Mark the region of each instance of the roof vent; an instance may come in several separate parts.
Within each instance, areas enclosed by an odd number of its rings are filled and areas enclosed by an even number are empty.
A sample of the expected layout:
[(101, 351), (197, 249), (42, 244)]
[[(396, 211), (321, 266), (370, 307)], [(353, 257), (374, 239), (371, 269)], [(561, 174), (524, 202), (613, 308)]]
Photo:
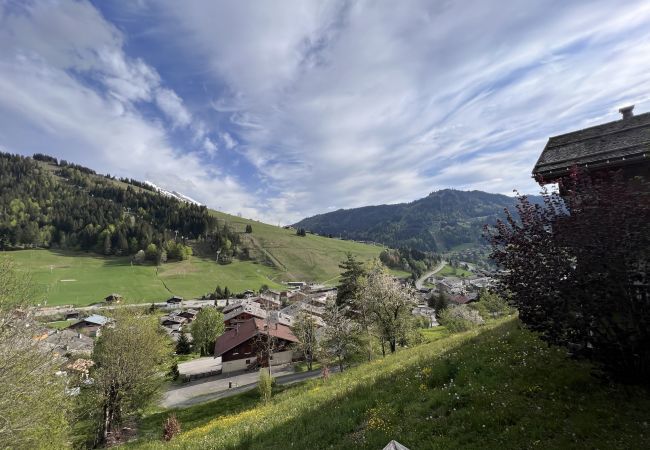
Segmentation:
[(622, 119), (628, 119), (634, 116), (633, 112), (634, 106), (635, 105), (629, 105), (631, 106), (626, 106), (619, 109), (619, 111), (622, 115)]

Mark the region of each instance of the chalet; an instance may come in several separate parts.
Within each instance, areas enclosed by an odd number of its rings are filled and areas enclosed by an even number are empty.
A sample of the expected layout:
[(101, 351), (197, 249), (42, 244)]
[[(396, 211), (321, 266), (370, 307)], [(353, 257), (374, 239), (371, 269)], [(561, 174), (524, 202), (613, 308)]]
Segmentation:
[(194, 320), (195, 319), (197, 314), (198, 314), (198, 310), (190, 308), (177, 314), (177, 316), (182, 317), (186, 319), (188, 323)]
[(91, 337), (98, 336), (102, 328), (112, 322), (112, 320), (104, 316), (94, 314), (73, 324), (66, 328), (86, 335)]
[(470, 303), (477, 301), (479, 295), (475, 294), (466, 294), (464, 295), (460, 294), (458, 295), (452, 295), (450, 298), (450, 302), (451, 302), (458, 305), (462, 305)]
[(279, 309), (281, 306), (281, 302), (279, 299), (272, 297), (263, 295), (258, 297), (252, 298), (250, 300), (255, 303), (259, 304), (262, 307), (268, 309)]
[(183, 299), (183, 297), (178, 296), (174, 295), (165, 302), (169, 305), (177, 305), (182, 303)]
[(104, 299), (107, 303), (120, 303), (123, 297), (120, 294), (114, 293), (110, 294)]
[(266, 319), (267, 315), (266, 311), (257, 303), (250, 301), (243, 301), (233, 308), (229, 308), (227, 312), (224, 308), (224, 322), (227, 327), (232, 327), (239, 323), (255, 318), (260, 319)]
[(73, 356), (86, 355), (92, 353), (94, 342), (92, 338), (78, 331), (69, 328), (61, 330), (53, 330), (41, 343), (56, 356), (72, 355)]
[(175, 314), (171, 314), (166, 316), (161, 317), (160, 321), (162, 326), (167, 327), (177, 326), (181, 326), (186, 323), (188, 319), (179, 315)]
[(625, 179), (640, 175), (650, 180), (650, 112), (638, 115), (633, 114), (634, 105), (619, 109), (622, 119), (553, 137), (549, 139), (533, 170), (533, 176), (543, 184), (556, 182), (569, 175), (573, 167), (577, 167), (591, 174), (606, 171), (622, 169)]
[(289, 281), (291, 282), (287, 282), (287, 284), (290, 288), (295, 289), (301, 289), (307, 286), (307, 283), (305, 282)]
[[(214, 357), (222, 357), (222, 372), (227, 373), (246, 369), (256, 364), (263, 366), (284, 364), (292, 362), (293, 352), (290, 346), (299, 341), (289, 327), (281, 324), (272, 324), (268, 327), (264, 320), (254, 318), (237, 324), (218, 338), (215, 344)], [(275, 350), (268, 361), (262, 354), (264, 340), (270, 336), (276, 339)], [(258, 356), (263, 360), (258, 360)]]
[(325, 312), (325, 308), (322, 306), (317, 306), (307, 302), (298, 302), (290, 305), (282, 309), (281, 312), (289, 315), (296, 316), (301, 312), (305, 312), (318, 317), (322, 317)]
[(75, 310), (71, 310), (64, 312), (63, 315), (64, 320), (79, 320), (80, 318), (80, 312)]
[(437, 320), (434, 307), (432, 308), (425, 304), (421, 304), (412, 309), (412, 314), (415, 316), (421, 316), (426, 318), (429, 322), (429, 327), (439, 326), (439, 324)]

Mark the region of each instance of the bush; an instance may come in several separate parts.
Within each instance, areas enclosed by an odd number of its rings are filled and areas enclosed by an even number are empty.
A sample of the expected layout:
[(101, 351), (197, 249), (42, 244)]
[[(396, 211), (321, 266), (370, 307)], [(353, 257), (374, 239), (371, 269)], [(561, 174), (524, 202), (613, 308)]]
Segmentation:
[(466, 331), (484, 323), (483, 319), (477, 311), (472, 309), (465, 305), (454, 305), (448, 307), (442, 311), (438, 317), (439, 322), (447, 328), (451, 332), (459, 332)]
[(627, 382), (650, 384), (650, 285), (648, 281), (650, 238), (650, 183), (642, 178), (625, 179), (620, 172), (585, 174), (576, 169), (561, 181), (559, 194), (543, 191), (543, 204), (532, 203), (524, 196), (519, 198), (516, 216), (508, 213), (504, 221), (500, 221), (487, 233), (492, 245), (492, 257), (503, 270), (498, 273), (499, 288), (517, 307), (521, 321), (530, 329), (539, 333), (547, 342), (566, 347), (574, 356), (587, 358), (599, 364), (613, 376)]
[(477, 310), (483, 319), (495, 318), (510, 314), (513, 310), (504, 298), (495, 293), (485, 290), (481, 292), (478, 303), (472, 304), (473, 309)]
[(267, 368), (261, 368), (259, 372), (259, 377), (258, 388), (260, 393), (260, 397), (264, 403), (269, 402), (272, 395), (272, 391), (273, 379), (269, 374)]
[(146, 259), (146, 256), (144, 250), (140, 250), (134, 255), (133, 260), (133, 262), (136, 264), (140, 265), (144, 263)]
[(163, 425), (163, 441), (169, 441), (175, 436), (181, 433), (181, 426), (175, 414), (171, 414), (166, 420)]

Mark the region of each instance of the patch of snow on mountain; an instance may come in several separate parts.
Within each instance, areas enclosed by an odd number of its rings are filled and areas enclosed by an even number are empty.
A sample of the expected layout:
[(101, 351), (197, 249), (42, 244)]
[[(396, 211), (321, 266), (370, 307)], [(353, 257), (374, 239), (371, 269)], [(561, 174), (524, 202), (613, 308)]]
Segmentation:
[(152, 188), (157, 192), (163, 195), (177, 199), (177, 200), (198, 205), (201, 206), (202, 204), (195, 200), (190, 197), (176, 191), (169, 191), (164, 189), (149, 181), (144, 181), (144, 183)]

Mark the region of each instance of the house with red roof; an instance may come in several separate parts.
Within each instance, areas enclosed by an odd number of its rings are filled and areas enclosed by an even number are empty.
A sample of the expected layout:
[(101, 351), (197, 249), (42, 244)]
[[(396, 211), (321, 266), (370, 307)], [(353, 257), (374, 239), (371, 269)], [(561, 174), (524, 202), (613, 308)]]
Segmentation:
[[(269, 323), (265, 320), (252, 318), (236, 324), (218, 338), (215, 344), (214, 357), (222, 357), (222, 374), (247, 369), (257, 363), (262, 366), (283, 364), (290, 363), (293, 358), (293, 351), (290, 346), (299, 341), (288, 326), (278, 323)], [(263, 354), (264, 343), (270, 337), (276, 340), (275, 349), (269, 359)]]

